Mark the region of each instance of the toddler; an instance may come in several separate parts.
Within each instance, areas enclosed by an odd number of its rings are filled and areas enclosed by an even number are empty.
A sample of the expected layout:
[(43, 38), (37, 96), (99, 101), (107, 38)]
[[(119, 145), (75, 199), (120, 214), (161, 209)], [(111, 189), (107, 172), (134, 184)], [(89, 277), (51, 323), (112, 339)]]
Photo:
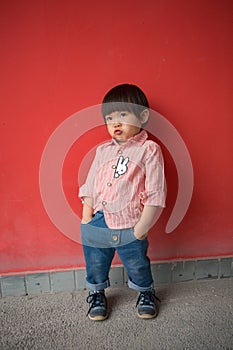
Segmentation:
[(102, 114), (111, 139), (97, 147), (95, 157), (89, 171), (85, 183), (80, 187), (79, 196), (82, 200), (83, 208), (81, 227), (83, 249), (86, 263), (86, 279), (87, 287), (90, 291), (87, 300), (89, 304), (88, 315), (91, 320), (98, 321), (103, 320), (108, 317), (105, 289), (110, 286), (109, 272), (116, 250), (128, 274), (128, 286), (139, 293), (136, 302), (138, 317), (148, 319), (156, 317), (158, 313), (158, 308), (149, 259), (147, 255), (148, 245), (148, 232), (155, 216), (156, 208), (165, 206), (165, 183), (163, 157), (159, 145), (148, 139), (147, 132), (143, 129), (148, 121), (150, 113), (147, 98), (140, 88), (131, 84), (122, 84), (112, 88), (105, 96), (102, 103)]

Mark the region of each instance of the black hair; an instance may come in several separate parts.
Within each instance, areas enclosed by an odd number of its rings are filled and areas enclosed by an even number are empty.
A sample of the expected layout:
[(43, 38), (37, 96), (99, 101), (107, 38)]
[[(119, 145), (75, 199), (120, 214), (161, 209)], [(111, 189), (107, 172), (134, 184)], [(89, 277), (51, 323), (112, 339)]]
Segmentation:
[[(138, 86), (131, 84), (122, 84), (114, 87), (108, 91), (104, 98), (102, 102), (102, 113), (103, 117), (112, 113), (116, 111), (127, 111), (135, 114), (136, 117), (139, 118), (141, 113), (145, 108), (149, 108), (149, 104), (147, 99), (144, 93)], [(143, 125), (144, 127), (146, 123)]]

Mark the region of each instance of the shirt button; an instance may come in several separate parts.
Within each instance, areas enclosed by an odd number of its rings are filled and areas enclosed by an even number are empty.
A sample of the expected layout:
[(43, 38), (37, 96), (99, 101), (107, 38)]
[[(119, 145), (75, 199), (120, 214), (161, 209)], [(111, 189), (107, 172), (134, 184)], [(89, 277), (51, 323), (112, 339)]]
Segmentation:
[(118, 150), (118, 154), (122, 154), (123, 153), (122, 150)]
[(110, 187), (113, 185), (111, 183), (107, 183), (107, 186)]
[(107, 205), (107, 202), (106, 201), (102, 201), (102, 205), (105, 206)]
[(112, 169), (116, 169), (116, 165), (112, 165)]
[(115, 242), (116, 241), (118, 240), (118, 236), (117, 235), (113, 235), (112, 238)]

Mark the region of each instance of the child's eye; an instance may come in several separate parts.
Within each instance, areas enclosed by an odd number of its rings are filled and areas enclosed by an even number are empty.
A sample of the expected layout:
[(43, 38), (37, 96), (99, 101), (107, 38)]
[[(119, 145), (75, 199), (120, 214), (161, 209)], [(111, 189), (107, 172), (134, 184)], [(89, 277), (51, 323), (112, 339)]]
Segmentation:
[(120, 115), (121, 118), (123, 118), (127, 116), (127, 113), (125, 112), (121, 112)]
[(112, 121), (112, 117), (110, 116), (106, 116), (106, 119), (105, 117), (106, 122), (111, 122)]

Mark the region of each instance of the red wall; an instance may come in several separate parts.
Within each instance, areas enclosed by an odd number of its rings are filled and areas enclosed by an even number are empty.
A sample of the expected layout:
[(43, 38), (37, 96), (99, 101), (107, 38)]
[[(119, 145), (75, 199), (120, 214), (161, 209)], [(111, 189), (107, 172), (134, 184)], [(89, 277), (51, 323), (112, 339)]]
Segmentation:
[[(1, 192), (0, 273), (75, 267), (84, 267), (84, 260), (80, 244), (68, 238), (55, 227), (47, 215), (40, 196), (39, 179), (40, 162), (46, 143), (55, 129), (75, 112), (100, 103), (105, 92), (114, 85), (125, 82), (137, 84), (146, 92), (152, 108), (158, 111), (176, 128), (189, 150), (194, 170), (194, 192), (188, 211), (180, 225), (170, 234), (165, 234), (165, 227), (175, 203), (178, 187), (177, 172), (172, 158), (165, 146), (161, 144), (165, 156), (168, 190), (167, 206), (150, 234), (150, 256), (153, 261), (184, 258), (227, 256), (233, 254), (232, 189), (232, 95), (232, 18), (233, 2), (229, 0), (181, 0), (145, 1), (129, 0), (88, 2), (53, 0), (10, 0), (0, 2), (1, 50), (1, 149), (0, 160)], [(63, 166), (63, 188), (70, 206), (78, 216), (81, 212), (81, 204), (77, 197), (77, 173), (84, 155), (96, 144), (107, 138), (105, 128), (98, 128), (98, 134), (89, 132), (76, 141), (68, 153)]]

